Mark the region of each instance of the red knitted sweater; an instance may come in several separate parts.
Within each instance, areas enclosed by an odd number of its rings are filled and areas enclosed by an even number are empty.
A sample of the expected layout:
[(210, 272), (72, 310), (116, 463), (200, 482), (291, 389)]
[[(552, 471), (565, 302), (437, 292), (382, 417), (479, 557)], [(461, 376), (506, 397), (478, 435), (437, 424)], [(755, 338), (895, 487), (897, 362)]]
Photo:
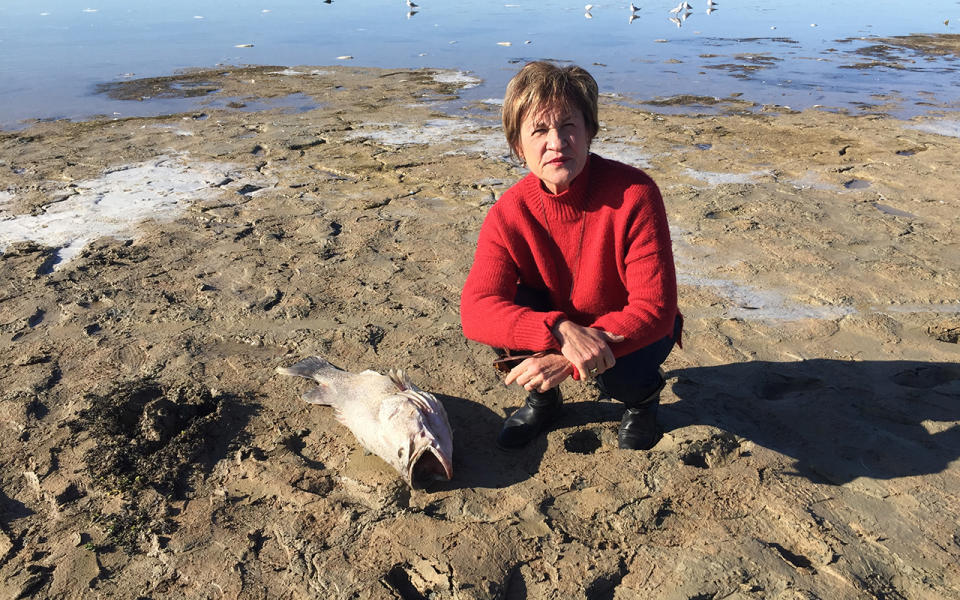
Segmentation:
[[(668, 224), (661, 195), (654, 181), (641, 170), (591, 154), (585, 167), (566, 192), (554, 195), (543, 190), (539, 179), (531, 173), (508, 190), (492, 207), (480, 230), (474, 261), (461, 297), (461, 320), (465, 336), (490, 346), (536, 351), (561, 348), (550, 329), (562, 318), (625, 336), (625, 341), (610, 345), (616, 357), (622, 356), (672, 334), (678, 312), (675, 270)], [(518, 284), (548, 292), (553, 311), (541, 313), (514, 303)]]

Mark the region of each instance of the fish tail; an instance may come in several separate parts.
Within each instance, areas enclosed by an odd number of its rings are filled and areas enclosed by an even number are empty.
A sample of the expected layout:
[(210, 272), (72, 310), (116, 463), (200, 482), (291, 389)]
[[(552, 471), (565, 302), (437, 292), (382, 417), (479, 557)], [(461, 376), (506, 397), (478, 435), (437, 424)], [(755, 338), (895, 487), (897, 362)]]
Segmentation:
[(317, 374), (323, 371), (336, 368), (324, 359), (318, 356), (313, 356), (304, 359), (289, 367), (277, 367), (276, 372), (284, 375), (304, 377), (310, 379), (315, 379)]

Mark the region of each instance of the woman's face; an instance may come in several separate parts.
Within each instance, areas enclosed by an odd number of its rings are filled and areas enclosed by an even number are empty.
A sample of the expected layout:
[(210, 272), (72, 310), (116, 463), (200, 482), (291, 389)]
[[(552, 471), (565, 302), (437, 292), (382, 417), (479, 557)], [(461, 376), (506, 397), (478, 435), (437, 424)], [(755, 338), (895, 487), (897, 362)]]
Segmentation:
[(536, 110), (530, 110), (521, 123), (518, 153), (525, 162), (530, 171), (540, 179), (548, 191), (555, 194), (566, 191), (574, 179), (583, 169), (586, 164), (589, 151), (589, 141), (583, 116), (579, 110), (551, 104)]

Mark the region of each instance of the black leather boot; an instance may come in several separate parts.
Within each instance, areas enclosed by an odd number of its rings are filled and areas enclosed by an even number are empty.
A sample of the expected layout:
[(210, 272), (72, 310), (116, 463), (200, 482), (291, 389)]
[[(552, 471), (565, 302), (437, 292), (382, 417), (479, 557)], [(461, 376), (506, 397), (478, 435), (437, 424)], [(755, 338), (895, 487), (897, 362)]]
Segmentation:
[(640, 400), (629, 403), (622, 419), (618, 432), (618, 444), (620, 449), (649, 450), (661, 439), (661, 434), (656, 422), (656, 415), (659, 403), (660, 393), (666, 383), (661, 375), (661, 383), (651, 392), (642, 395)]
[(523, 407), (519, 409), (506, 419), (497, 440), (498, 447), (506, 448), (515, 448), (525, 445), (533, 439), (550, 423), (558, 418), (562, 411), (562, 398), (559, 388), (554, 388), (544, 393), (536, 392), (530, 392)]

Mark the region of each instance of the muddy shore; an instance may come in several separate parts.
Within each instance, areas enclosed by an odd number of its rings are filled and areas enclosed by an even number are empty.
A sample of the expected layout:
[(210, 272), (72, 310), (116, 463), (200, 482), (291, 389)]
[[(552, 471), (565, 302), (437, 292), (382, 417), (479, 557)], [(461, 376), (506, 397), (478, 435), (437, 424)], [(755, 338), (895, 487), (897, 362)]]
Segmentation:
[[(258, 67), (196, 72), (117, 85), (103, 91), (129, 100), (187, 93), (210, 100), (203, 109), (163, 117), (44, 122), (0, 137), (0, 363), (0, 596), (14, 598), (611, 598), (960, 598), (960, 170), (956, 112), (900, 121), (874, 107), (854, 113), (755, 106), (746, 98), (683, 100), (710, 106), (709, 114), (659, 114), (619, 96), (604, 96), (595, 152), (646, 169), (662, 188), (671, 224), (686, 324), (684, 348), (671, 354), (661, 416), (665, 437), (651, 452), (619, 452), (614, 439), (621, 408), (589, 384), (564, 383), (568, 409), (556, 429), (522, 453), (503, 453), (492, 444), (501, 422), (523, 396), (499, 381), (489, 350), (462, 338), (458, 299), (484, 214), (524, 170), (508, 158), (494, 103), (448, 109), (467, 79), (448, 72), (325, 67)], [(307, 405), (297, 398), (310, 384), (275, 375), (274, 369), (315, 353), (348, 370), (402, 368), (446, 404), (454, 431), (454, 480), (411, 491), (387, 465), (364, 452), (326, 408)], [(124, 210), (162, 199), (163, 210), (139, 225), (122, 223)]]

